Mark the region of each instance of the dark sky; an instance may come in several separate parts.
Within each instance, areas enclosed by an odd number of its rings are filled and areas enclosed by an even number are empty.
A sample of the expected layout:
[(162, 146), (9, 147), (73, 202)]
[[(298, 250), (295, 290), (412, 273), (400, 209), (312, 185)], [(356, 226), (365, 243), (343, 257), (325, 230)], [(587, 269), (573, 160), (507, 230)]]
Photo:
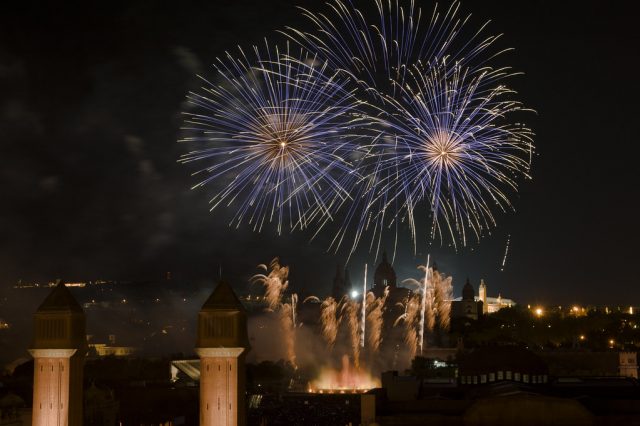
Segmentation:
[[(184, 149), (177, 141), (186, 92), (197, 87), (195, 73), (213, 74), (210, 64), (227, 49), (259, 43), (266, 35), (273, 43), (283, 39), (274, 32), (286, 25), (304, 25), (294, 5), (321, 9), (320, 1), (215, 1), (197, 3), (133, 1), (77, 6), (3, 1), (0, 11), (0, 285), (7, 287), (18, 279), (41, 280), (61, 276), (70, 279), (158, 279), (169, 269), (176, 278), (194, 281), (217, 278), (219, 267), (242, 289), (255, 267), (277, 255), (291, 267), (292, 286), (311, 292), (325, 292), (342, 255), (326, 254), (324, 241), (308, 242), (308, 235), (277, 236), (227, 228), (229, 211), (209, 213), (206, 192), (190, 191), (189, 169), (175, 162)], [(522, 101), (538, 113), (528, 118), (536, 134), (537, 153), (533, 166), (533, 181), (523, 183), (515, 201), (516, 213), (498, 216), (499, 227), (481, 243), (457, 252), (446, 246), (422, 247), (416, 259), (403, 242), (395, 264), (400, 278), (410, 278), (428, 250), (436, 257), (441, 270), (453, 276), (457, 294), (467, 276), (475, 282), (485, 277), (491, 295), (498, 293), (524, 303), (640, 303), (637, 263), (640, 209), (637, 202), (640, 179), (634, 149), (638, 139), (640, 36), (630, 2), (465, 1), (462, 9), (473, 14), (470, 30), (491, 19), (490, 33), (505, 33), (503, 45), (517, 48), (506, 60), (526, 75), (512, 81)], [(353, 278), (361, 278), (362, 264), (374, 261), (364, 248), (350, 263)], [(505, 272), (499, 272), (507, 235), (512, 237)], [(434, 2), (416, 0), (428, 12)]]

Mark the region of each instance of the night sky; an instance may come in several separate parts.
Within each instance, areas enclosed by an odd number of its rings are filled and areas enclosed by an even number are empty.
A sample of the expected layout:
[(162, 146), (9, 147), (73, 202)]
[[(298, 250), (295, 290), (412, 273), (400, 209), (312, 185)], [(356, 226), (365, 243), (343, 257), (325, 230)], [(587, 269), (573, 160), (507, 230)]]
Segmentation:
[[(230, 212), (223, 209), (209, 213), (207, 191), (191, 191), (190, 169), (175, 162), (187, 148), (177, 142), (186, 93), (199, 87), (195, 74), (213, 75), (213, 59), (238, 45), (247, 48), (267, 37), (274, 43), (284, 39), (275, 32), (286, 25), (305, 26), (294, 5), (320, 9), (321, 1), (214, 1), (197, 3), (135, 1), (105, 2), (100, 6), (66, 6), (4, 1), (0, 8), (0, 283), (6, 288), (22, 280), (161, 279), (167, 270), (184, 282), (213, 282), (221, 270), (241, 292), (258, 264), (277, 256), (291, 267), (291, 285), (296, 291), (326, 293), (338, 262), (342, 262), (345, 253), (327, 254), (325, 240), (309, 242), (309, 234), (280, 236), (227, 228)], [(638, 259), (639, 223), (637, 141), (640, 51), (640, 36), (630, 2), (465, 1), (462, 10), (473, 14), (469, 31), (490, 19), (489, 33), (505, 33), (500, 45), (517, 49), (502, 59), (526, 74), (511, 81), (521, 101), (538, 112), (527, 120), (537, 135), (532, 181), (523, 182), (514, 203), (517, 212), (498, 216), (498, 226), (490, 237), (457, 252), (446, 245), (422, 246), (416, 259), (403, 241), (394, 265), (401, 279), (418, 276), (414, 266), (424, 262), (427, 251), (434, 256), (441, 271), (453, 275), (456, 296), (468, 276), (476, 286), (481, 277), (487, 282), (490, 296), (499, 293), (523, 303), (640, 303)], [(361, 279), (363, 263), (375, 260), (364, 246), (349, 263), (353, 279)], [(500, 271), (507, 235), (512, 235), (505, 271)], [(416, 0), (429, 15), (434, 2)]]

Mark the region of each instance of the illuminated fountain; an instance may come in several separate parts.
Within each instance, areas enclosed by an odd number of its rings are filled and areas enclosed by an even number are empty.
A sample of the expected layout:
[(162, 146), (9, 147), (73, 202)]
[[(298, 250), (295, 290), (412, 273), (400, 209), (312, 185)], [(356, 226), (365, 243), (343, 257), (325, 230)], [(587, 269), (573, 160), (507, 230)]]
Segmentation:
[[(331, 296), (323, 300), (315, 296), (307, 297), (302, 303), (313, 302), (320, 304), (320, 330), (325, 352), (321, 356), (321, 367), (316, 378), (310, 381), (306, 388), (309, 392), (326, 393), (359, 393), (381, 385), (373, 371), (380, 367), (380, 348), (384, 338), (385, 312), (388, 308), (389, 287), (378, 297), (366, 289), (366, 265), (362, 296), (355, 291), (337, 300)], [(422, 280), (411, 279), (403, 281), (413, 290), (404, 300), (393, 305), (403, 307), (403, 312), (394, 322), (393, 326), (402, 328), (404, 345), (400, 349), (413, 357), (422, 354), (426, 344), (425, 333), (434, 331), (438, 327), (442, 330), (448, 329), (453, 280), (433, 268), (426, 266), (418, 266), (425, 276)], [(276, 257), (269, 265), (259, 265), (266, 273), (253, 276), (251, 281), (260, 284), (265, 288), (265, 296), (268, 306), (267, 311), (277, 315), (278, 328), (283, 338), (287, 361), (297, 370), (296, 335), (300, 326), (297, 319), (298, 297), (293, 293), (288, 302), (283, 302), (285, 291), (288, 287), (289, 268), (280, 264)]]
[(350, 365), (349, 357), (346, 355), (342, 355), (342, 368), (338, 370), (326, 367), (321, 369), (319, 377), (312, 381), (309, 385), (308, 391), (314, 393), (361, 393), (380, 386), (380, 381), (376, 378), (372, 377), (370, 373), (364, 369), (354, 368)]

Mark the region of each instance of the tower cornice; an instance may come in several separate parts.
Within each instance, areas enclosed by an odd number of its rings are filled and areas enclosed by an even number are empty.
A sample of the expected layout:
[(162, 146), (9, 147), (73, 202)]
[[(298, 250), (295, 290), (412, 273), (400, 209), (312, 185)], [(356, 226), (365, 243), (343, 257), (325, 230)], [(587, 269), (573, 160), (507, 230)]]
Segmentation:
[(240, 356), (245, 350), (245, 348), (239, 347), (237, 348), (195, 348), (196, 353), (199, 357), (203, 358), (214, 357), (232, 357), (236, 358)]
[(33, 358), (69, 358), (74, 355), (77, 351), (77, 349), (73, 348), (67, 349), (28, 349), (29, 352)]

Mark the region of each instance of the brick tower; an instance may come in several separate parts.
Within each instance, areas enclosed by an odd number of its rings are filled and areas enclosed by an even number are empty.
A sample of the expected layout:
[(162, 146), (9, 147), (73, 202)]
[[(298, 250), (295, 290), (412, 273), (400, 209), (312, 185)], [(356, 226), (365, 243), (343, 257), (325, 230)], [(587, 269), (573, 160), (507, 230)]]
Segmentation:
[(60, 279), (54, 288), (37, 310), (34, 316), (34, 332), (32, 345), (29, 351), (34, 359), (34, 373), (32, 426), (82, 426), (83, 368), (86, 349), (85, 316), (82, 309)]
[(247, 318), (246, 311), (228, 283), (224, 281), (220, 281), (212, 294), (203, 306), (198, 316), (198, 329), (196, 351), (201, 359), (200, 376), (200, 426), (244, 426), (246, 422), (245, 395), (245, 357), (249, 347), (247, 332)]

